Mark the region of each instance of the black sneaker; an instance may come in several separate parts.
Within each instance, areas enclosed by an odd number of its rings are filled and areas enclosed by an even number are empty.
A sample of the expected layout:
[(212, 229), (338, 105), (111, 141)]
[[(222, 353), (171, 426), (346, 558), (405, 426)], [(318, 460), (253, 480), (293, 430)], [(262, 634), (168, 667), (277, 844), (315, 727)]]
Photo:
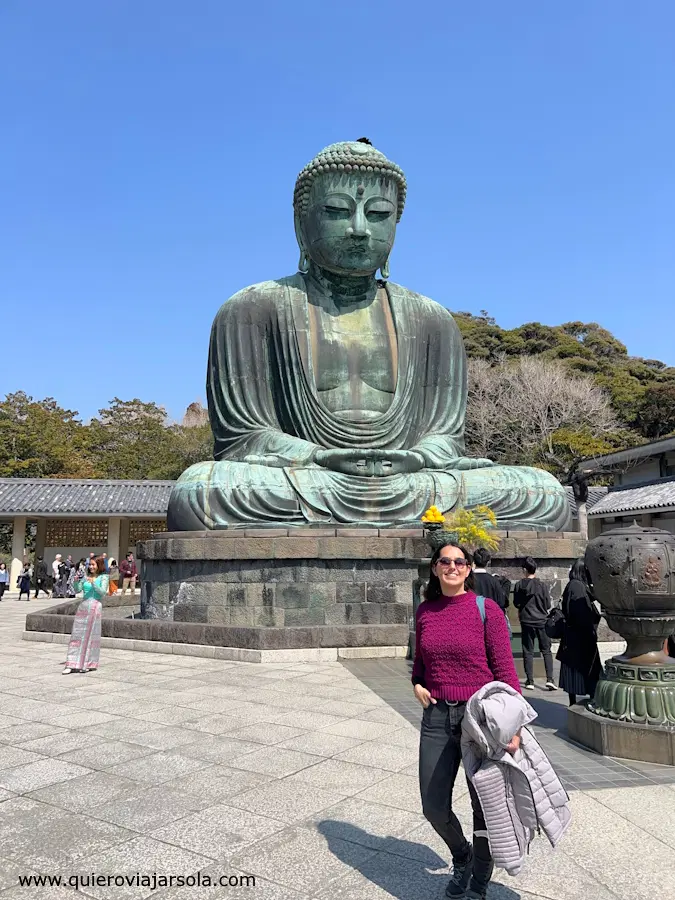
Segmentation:
[(474, 889), (470, 889), (464, 896), (464, 900), (486, 900), (487, 896), (487, 887), (484, 891), (479, 892)]
[(534, 683), (530, 682), (526, 682), (525, 687), (526, 690), (534, 691), (535, 687)]
[(460, 863), (453, 862), (453, 871), (445, 892), (447, 897), (455, 898), (464, 897), (471, 878), (473, 865), (473, 850), (471, 847), (465, 861)]

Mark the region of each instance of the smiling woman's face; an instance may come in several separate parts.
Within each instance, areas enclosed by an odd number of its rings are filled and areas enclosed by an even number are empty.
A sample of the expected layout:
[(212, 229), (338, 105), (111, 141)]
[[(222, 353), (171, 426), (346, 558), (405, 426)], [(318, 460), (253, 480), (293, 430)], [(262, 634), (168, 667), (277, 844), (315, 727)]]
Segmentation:
[(335, 273), (346, 275), (370, 275), (386, 263), (393, 246), (396, 228), (398, 189), (393, 181), (381, 175), (335, 173), (316, 177), (313, 182), (307, 211), (299, 225), (305, 248), (311, 259), (319, 266)]
[(463, 592), (465, 581), (470, 571), (470, 564), (461, 549), (451, 546), (446, 546), (441, 549), (437, 563), (433, 567), (434, 574), (438, 577), (441, 587), (442, 593), (448, 597)]

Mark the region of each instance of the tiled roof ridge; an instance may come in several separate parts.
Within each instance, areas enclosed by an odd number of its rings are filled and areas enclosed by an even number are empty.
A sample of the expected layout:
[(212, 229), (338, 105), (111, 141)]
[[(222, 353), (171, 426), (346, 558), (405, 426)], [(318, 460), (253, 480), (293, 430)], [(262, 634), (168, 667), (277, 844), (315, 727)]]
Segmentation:
[(161, 485), (173, 485), (177, 482), (173, 480), (149, 479), (106, 479), (62, 478), (47, 477), (42, 478), (0, 477), (0, 484), (5, 484), (14, 485), (18, 483), (36, 485), (44, 484), (67, 485), (99, 485), (116, 486), (122, 484), (132, 486)]

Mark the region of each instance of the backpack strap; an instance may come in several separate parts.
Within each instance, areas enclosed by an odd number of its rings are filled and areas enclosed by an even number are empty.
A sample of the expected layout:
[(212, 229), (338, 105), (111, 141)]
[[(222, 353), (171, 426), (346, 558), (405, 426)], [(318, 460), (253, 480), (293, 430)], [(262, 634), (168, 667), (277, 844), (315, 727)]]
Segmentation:
[(476, 604), (478, 608), (481, 618), (484, 626), (485, 624), (486, 617), (485, 602), (485, 597), (481, 595), (476, 597)]

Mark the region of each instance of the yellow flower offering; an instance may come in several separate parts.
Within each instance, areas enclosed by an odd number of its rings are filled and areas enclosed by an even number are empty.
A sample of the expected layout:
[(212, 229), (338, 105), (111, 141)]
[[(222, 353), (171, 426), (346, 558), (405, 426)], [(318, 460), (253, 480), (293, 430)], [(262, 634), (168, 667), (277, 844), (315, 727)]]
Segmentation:
[(433, 504), (424, 514), (421, 519), (422, 523), (433, 524), (441, 524), (445, 522), (445, 518), (438, 508)]

